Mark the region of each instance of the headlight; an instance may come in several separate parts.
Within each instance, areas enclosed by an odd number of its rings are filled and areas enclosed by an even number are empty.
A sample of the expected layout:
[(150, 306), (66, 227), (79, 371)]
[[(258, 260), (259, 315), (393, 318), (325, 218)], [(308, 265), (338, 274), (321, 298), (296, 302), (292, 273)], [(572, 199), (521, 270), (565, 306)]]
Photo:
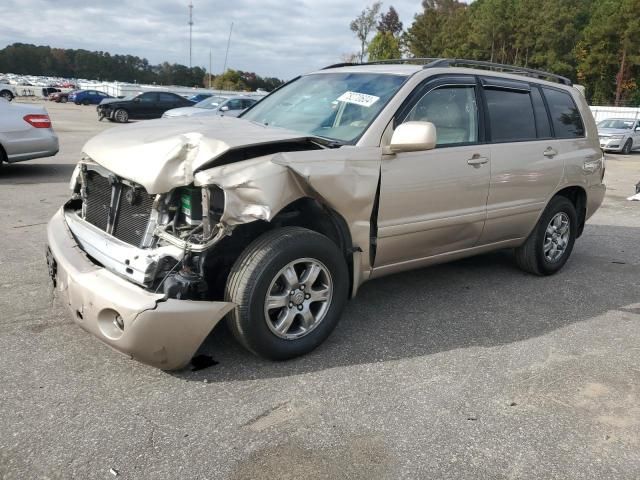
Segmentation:
[(619, 140), (625, 137), (623, 136), (625, 135), (612, 135), (610, 138), (610, 139), (615, 140)]

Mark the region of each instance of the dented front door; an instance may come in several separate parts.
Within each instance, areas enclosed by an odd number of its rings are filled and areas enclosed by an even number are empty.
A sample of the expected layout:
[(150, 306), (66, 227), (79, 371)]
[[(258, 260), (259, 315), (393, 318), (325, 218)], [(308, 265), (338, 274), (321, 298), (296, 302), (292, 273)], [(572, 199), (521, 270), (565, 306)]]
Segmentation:
[(385, 157), (382, 163), (381, 186), (378, 222), (377, 252), (374, 267), (378, 269), (404, 263), (408, 266), (425, 258), (449, 252), (466, 249), (475, 246), (482, 232), (486, 215), (486, 205), (490, 180), (490, 152), (488, 147), (483, 145), (469, 145), (460, 147), (440, 148), (429, 151), (400, 153)]

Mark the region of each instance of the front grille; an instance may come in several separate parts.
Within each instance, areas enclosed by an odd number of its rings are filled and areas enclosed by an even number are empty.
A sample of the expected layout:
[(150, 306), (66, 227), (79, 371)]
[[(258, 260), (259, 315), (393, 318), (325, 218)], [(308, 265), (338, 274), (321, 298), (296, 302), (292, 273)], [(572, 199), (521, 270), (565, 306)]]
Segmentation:
[[(149, 222), (154, 196), (149, 194), (141, 187), (135, 188), (119, 182), (115, 183), (115, 188), (107, 178), (89, 169), (86, 173), (86, 195), (84, 199), (85, 205), (85, 220), (128, 244), (141, 247), (145, 232)], [(113, 225), (109, 225), (109, 213), (112, 208), (116, 210), (112, 220)], [(112, 198), (115, 193), (116, 199)]]
[(108, 179), (93, 171), (88, 171), (86, 177), (85, 220), (106, 232), (111, 201), (112, 191), (112, 187)]
[(142, 189), (135, 189), (127, 185), (123, 185), (120, 194), (120, 199), (119, 208), (114, 227), (113, 235), (117, 238), (132, 245), (140, 246), (148, 225), (154, 199), (155, 198)]

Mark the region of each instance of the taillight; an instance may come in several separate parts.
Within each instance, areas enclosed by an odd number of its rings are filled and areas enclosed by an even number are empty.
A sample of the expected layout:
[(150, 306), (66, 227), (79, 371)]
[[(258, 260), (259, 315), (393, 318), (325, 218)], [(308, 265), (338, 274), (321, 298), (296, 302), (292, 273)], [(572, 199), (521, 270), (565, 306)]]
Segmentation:
[(44, 114), (30, 114), (23, 117), (24, 120), (31, 125), (36, 128), (51, 128), (52, 124), (50, 119), (48, 115)]

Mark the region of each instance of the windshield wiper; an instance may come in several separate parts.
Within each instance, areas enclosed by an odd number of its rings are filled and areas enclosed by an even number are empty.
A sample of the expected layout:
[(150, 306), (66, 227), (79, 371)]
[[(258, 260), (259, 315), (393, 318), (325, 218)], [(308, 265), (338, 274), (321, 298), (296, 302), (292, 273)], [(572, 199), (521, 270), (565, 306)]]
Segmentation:
[(328, 148), (339, 148), (345, 145), (346, 143), (341, 141), (318, 136), (314, 136), (314, 140), (315, 140), (322, 145)]

